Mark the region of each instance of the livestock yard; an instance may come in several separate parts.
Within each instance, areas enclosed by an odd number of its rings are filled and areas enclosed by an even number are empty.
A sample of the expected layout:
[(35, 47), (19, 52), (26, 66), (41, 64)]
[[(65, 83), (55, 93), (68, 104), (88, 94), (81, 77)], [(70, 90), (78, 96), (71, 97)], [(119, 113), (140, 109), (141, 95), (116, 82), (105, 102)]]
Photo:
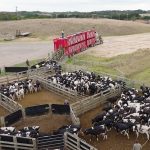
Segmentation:
[[(16, 79), (9, 80), (9, 75), (6, 76), (7, 82), (0, 86), (0, 105), (1, 126), (10, 126), (15, 127), (18, 132), (6, 131), (0, 130), (1, 133), (20, 136), (21, 132), (24, 127), (29, 127), (40, 126), (39, 133), (34, 129), (25, 132), (26, 134), (34, 130), (34, 136), (30, 134), (25, 138), (32, 138), (33, 143), (33, 147), (25, 147), (28, 149), (46, 149), (46, 147), (40, 148), (45, 144), (50, 149), (55, 150), (52, 146), (60, 148), (65, 145), (68, 149), (77, 150), (75, 149), (92, 150), (131, 150), (134, 143), (139, 133), (139, 142), (144, 145), (142, 150), (149, 150), (150, 146), (149, 137), (150, 135), (149, 130), (150, 118), (149, 113), (150, 109), (149, 105), (150, 89), (145, 85), (150, 85), (149, 81), (149, 61), (150, 55), (149, 51), (150, 45), (150, 25), (129, 21), (119, 21), (104, 19), (46, 19), (29, 20), (6, 22), (0, 22), (0, 30), (4, 31), (0, 34), (6, 35), (6, 31), (13, 35), (17, 25), (23, 31), (27, 30), (33, 33), (32, 38), (18, 39), (9, 43), (1, 41), (0, 46), (2, 51), (6, 49), (5, 53), (11, 54), (9, 48), (11, 44), (14, 57), (17, 53), (17, 58), (13, 58), (8, 55), (1, 60), (0, 65), (2, 68), (7, 60), (6, 65), (21, 63), (27, 58), (31, 59), (46, 56), (48, 51), (52, 50), (52, 43), (51, 39), (59, 35), (62, 28), (65, 30), (65, 34), (73, 33), (95, 27), (98, 32), (105, 36), (103, 45), (92, 47), (83, 52), (61, 62), (49, 60), (40, 66), (39, 70), (33, 69), (30, 73), (30, 69), (24, 74), (19, 73)], [(23, 48), (24, 54), (22, 57), (16, 49), (17, 43), (34, 44), (46, 43), (49, 50), (45, 48), (44, 52), (38, 49), (34, 48), (34, 52), (31, 51), (30, 56), (24, 52), (27, 50), (30, 51), (32, 47)], [(55, 138), (51, 138), (52, 134), (60, 136), (62, 145), (58, 146)], [(50, 138), (48, 142), (40, 145), (45, 135)], [(140, 82), (132, 82), (135, 84), (128, 84), (132, 81), (124, 77), (134, 80), (139, 78)], [(12, 119), (8, 120), (9, 115), (18, 112), (13, 117), (16, 121)], [(2, 143), (0, 140), (0, 148), (4, 146), (6, 138)], [(61, 129), (57, 129), (63, 126), (72, 125), (74, 125)], [(34, 140), (37, 140), (38, 146), (35, 148)], [(78, 133), (80, 139), (71, 133)], [(35, 52), (39, 54), (32, 58)], [(98, 120), (95, 119), (96, 116), (100, 116)], [(13, 87), (18, 90), (12, 91)], [(61, 135), (66, 131), (65, 136)], [(16, 116), (20, 113), (21, 117)], [(48, 63), (50, 68), (46, 67)], [(107, 128), (111, 128), (110, 132)], [(56, 142), (51, 142), (52, 139)], [(50, 43), (48, 46), (48, 39)], [(2, 77), (4, 81), (5, 76)], [(24, 91), (22, 95), (22, 88)], [(40, 132), (40, 139), (38, 137)], [(104, 72), (110, 74), (104, 74)], [(42, 70), (44, 66), (44, 71)]]

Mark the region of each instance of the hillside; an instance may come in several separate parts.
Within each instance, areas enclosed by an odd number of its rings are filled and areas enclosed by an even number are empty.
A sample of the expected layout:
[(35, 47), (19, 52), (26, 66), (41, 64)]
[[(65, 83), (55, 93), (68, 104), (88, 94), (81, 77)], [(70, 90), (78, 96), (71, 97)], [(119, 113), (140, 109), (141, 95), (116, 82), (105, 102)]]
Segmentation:
[(16, 21), (1, 21), (0, 24), (0, 32), (1, 30), (0, 36), (1, 38), (8, 34), (13, 35), (15, 35), (16, 30), (18, 29), (22, 31), (23, 32), (31, 32), (33, 33), (33, 37), (39, 37), (43, 39), (47, 38), (48, 37), (52, 37), (52, 38), (60, 35), (62, 29), (64, 29), (65, 33), (65, 34), (69, 34), (77, 32), (84, 30), (90, 29), (94, 26), (98, 32), (104, 36), (109, 36), (126, 35), (133, 34), (150, 32), (150, 25), (137, 22), (129, 21), (125, 21), (106, 19), (74, 19), (70, 18), (72, 19), (32, 19)]

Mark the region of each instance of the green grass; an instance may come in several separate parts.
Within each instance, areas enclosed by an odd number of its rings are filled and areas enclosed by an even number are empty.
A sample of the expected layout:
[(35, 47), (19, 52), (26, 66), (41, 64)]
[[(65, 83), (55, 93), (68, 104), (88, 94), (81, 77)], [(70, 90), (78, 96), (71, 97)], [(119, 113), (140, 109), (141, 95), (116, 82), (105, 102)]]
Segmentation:
[(105, 73), (113, 75), (119, 75), (117, 71), (115, 69), (107, 67), (101, 66), (97, 66), (93, 67), (89, 67), (89, 70), (93, 72), (100, 73)]
[[(34, 65), (38, 63), (44, 59), (36, 59), (34, 60), (29, 60), (30, 66)], [(13, 65), (13, 67), (26, 67), (26, 65), (27, 67), (26, 62), (24, 62), (17, 64)]]
[[(33, 60), (29, 60), (30, 66), (34, 65), (42, 61), (44, 59), (37, 59)], [(26, 62), (21, 62), (23, 63), (16, 64), (11, 67), (27, 67)], [(3, 69), (0, 75), (1, 76), (2, 76), (6, 75)], [(9, 74), (8, 72), (7, 74)]]
[(110, 58), (97, 57), (83, 54), (82, 53), (73, 57), (73, 58), (68, 60), (67, 63), (70, 64), (74, 64), (79, 66), (83, 66), (87, 68), (90, 71), (98, 72), (102, 72), (114, 75), (120, 75), (125, 77), (129, 79), (135, 80), (141, 82), (147, 83), (147, 85), (150, 85), (150, 49), (145, 49), (143, 50), (139, 50), (135, 52), (134, 53), (121, 55)]
[(136, 74), (132, 76), (131, 75), (131, 79), (142, 81), (147, 84), (148, 82), (150, 85), (150, 68), (146, 69), (143, 71)]

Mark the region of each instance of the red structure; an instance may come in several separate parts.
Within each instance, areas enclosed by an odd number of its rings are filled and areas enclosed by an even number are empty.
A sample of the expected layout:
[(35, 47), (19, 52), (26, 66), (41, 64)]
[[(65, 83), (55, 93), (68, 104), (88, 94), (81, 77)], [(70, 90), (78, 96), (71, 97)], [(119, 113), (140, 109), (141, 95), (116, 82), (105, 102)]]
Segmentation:
[(66, 36), (68, 37), (62, 38), (57, 38), (53, 40), (54, 42), (54, 51), (56, 52), (63, 48), (64, 50), (64, 54), (67, 56), (71, 56), (77, 53), (79, 53), (84, 50), (91, 46), (94, 46), (96, 42), (96, 34), (95, 30), (87, 30), (89, 31), (81, 32), (71, 35)]

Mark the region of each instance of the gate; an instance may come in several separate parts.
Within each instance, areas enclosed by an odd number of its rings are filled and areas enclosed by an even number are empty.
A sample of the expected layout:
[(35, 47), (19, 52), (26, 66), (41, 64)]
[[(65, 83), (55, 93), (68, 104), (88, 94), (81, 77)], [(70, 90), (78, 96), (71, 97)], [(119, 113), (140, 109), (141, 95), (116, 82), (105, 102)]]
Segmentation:
[(0, 105), (11, 113), (15, 112), (20, 109), (22, 109), (22, 106), (13, 100), (9, 98), (1, 93), (0, 94)]
[(76, 135), (74, 135), (70, 133), (66, 132), (64, 136), (65, 138), (65, 150), (99, 150), (94, 147), (90, 145)]
[(37, 146), (38, 150), (48, 150), (46, 149), (51, 150), (64, 148), (64, 135), (62, 134), (58, 134), (56, 135), (52, 135), (39, 137), (37, 140)]
[(74, 102), (77, 101), (77, 92), (74, 91), (70, 89), (57, 84), (55, 84), (52, 82), (46, 79), (42, 78), (38, 76), (33, 76), (33, 79), (38, 80), (44, 88), (50, 91), (54, 92), (58, 95), (67, 97), (67, 98), (70, 102)]
[(36, 145), (36, 139), (32, 138), (20, 137), (5, 135), (0, 135), (0, 150), (37, 150)]

